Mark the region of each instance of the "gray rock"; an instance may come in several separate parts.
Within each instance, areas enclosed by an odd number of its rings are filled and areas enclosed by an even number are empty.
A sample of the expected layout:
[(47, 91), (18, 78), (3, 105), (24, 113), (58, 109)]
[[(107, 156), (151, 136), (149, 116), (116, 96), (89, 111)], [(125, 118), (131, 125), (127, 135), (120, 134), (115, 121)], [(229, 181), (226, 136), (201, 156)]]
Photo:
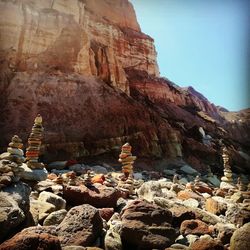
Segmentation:
[(77, 174), (81, 174), (84, 173), (85, 169), (86, 171), (86, 166), (82, 164), (75, 164), (70, 166), (69, 165), (69, 170), (76, 172)]
[(171, 244), (170, 249), (175, 249), (179, 250), (184, 249), (188, 249), (186, 250), (191, 249), (186, 246), (182, 244), (181, 244), (176, 243), (172, 245)]
[(31, 169), (25, 164), (23, 164), (19, 167), (23, 169), (23, 173), (22, 171), (19, 175), (21, 180), (32, 181), (42, 181), (47, 179), (48, 172), (47, 171), (44, 167), (44, 169)]
[(43, 224), (45, 226), (56, 225), (60, 224), (63, 220), (67, 213), (68, 212), (64, 209), (63, 209), (53, 212), (50, 214), (48, 216), (44, 221)]
[(245, 250), (249, 249), (250, 235), (250, 222), (249, 222), (242, 227), (238, 229), (234, 232), (232, 238), (231, 236), (230, 245), (230, 250)]
[(25, 220), (25, 215), (21, 208), (19, 207), (17, 203), (13, 198), (12, 196), (5, 192), (0, 192), (0, 241), (4, 240), (8, 235), (10, 233)]
[(196, 200), (192, 198), (190, 198), (188, 199), (183, 201), (183, 204), (186, 206), (196, 208), (199, 206), (199, 202)]
[(108, 172), (106, 168), (102, 166), (97, 166), (99, 165), (90, 167), (91, 170), (98, 174), (107, 174)]
[(52, 170), (53, 169), (61, 170), (65, 168), (66, 168), (67, 161), (54, 161), (56, 162), (52, 162), (48, 164), (48, 169)]
[(180, 170), (186, 174), (195, 175), (199, 174), (200, 173), (188, 165), (185, 165), (181, 167)]
[(112, 226), (107, 232), (105, 236), (104, 242), (105, 248), (105, 250), (122, 250), (122, 243), (121, 239), (120, 234), (121, 225), (119, 224), (115, 224), (117, 225)]
[(61, 197), (57, 195), (50, 192), (44, 191), (42, 192), (41, 192), (38, 198), (39, 201), (46, 202), (50, 203), (54, 205), (56, 210), (65, 209), (66, 205), (66, 201)]
[(207, 181), (211, 183), (213, 185), (217, 187), (221, 186), (220, 185), (220, 180), (216, 177), (218, 176), (215, 175), (207, 177)]

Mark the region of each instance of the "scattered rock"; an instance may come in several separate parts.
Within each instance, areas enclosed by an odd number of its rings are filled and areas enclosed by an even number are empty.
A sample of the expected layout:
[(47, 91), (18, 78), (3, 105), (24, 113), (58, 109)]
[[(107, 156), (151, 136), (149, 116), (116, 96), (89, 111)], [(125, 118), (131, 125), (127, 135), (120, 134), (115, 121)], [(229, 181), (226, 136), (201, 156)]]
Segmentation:
[(66, 205), (66, 201), (61, 197), (57, 195), (50, 192), (44, 191), (39, 194), (38, 202), (39, 201), (46, 202), (50, 203), (54, 205), (56, 210), (65, 209)]
[(49, 250), (53, 249), (54, 250), (61, 250), (61, 248), (59, 240), (56, 236), (51, 235), (47, 233), (37, 233), (31, 232), (27, 233), (22, 231), (0, 245), (0, 250), (37, 250), (35, 249)]
[(227, 204), (222, 197), (216, 196), (218, 197), (213, 197), (206, 200), (205, 207), (205, 208), (207, 211), (217, 215), (224, 214), (226, 214), (225, 213), (227, 209)]
[(103, 225), (98, 209), (97, 209), (90, 205), (85, 204), (71, 208), (68, 212), (66, 216), (61, 223), (57, 226), (57, 230), (58, 236), (62, 245), (70, 245), (89, 246), (95, 242), (95, 241), (100, 235), (102, 231)]
[(121, 195), (120, 191), (116, 189), (111, 187), (107, 187), (102, 185), (97, 188), (95, 187), (92, 189), (88, 189), (86, 186), (83, 185), (79, 186), (68, 186), (64, 187), (63, 194), (63, 196), (67, 202), (68, 203), (72, 205), (89, 204), (93, 206), (98, 208), (109, 207), (116, 207), (117, 200), (121, 197)]
[(206, 239), (200, 239), (196, 241), (191, 245), (191, 249), (194, 250), (224, 250), (224, 246), (223, 245), (219, 240), (210, 239), (204, 238)]
[(188, 199), (183, 201), (183, 203), (184, 205), (189, 207), (193, 207), (197, 208), (199, 206), (199, 202), (195, 199), (191, 198)]
[(250, 235), (250, 223), (247, 223), (242, 227), (236, 230), (233, 234), (230, 241), (230, 250), (245, 250), (249, 249)]
[(109, 220), (112, 216), (114, 213), (114, 208), (102, 208), (100, 209), (99, 210), (100, 216), (107, 221), (109, 221)]
[(27, 166), (27, 165), (23, 163), (20, 167), (21, 168), (24, 170), (19, 174), (21, 180), (26, 181), (42, 181), (47, 179), (48, 172), (47, 171), (45, 168), (41, 169), (32, 169)]
[(121, 235), (122, 243), (125, 249), (127, 248), (130, 249), (145, 249), (143, 248), (151, 249), (158, 248), (162, 249), (169, 246), (174, 243), (176, 236), (175, 230), (171, 227), (172, 217), (171, 212), (168, 210), (152, 204), (144, 200), (134, 200), (127, 205), (123, 210), (121, 216), (122, 222)]
[(21, 208), (19, 207), (17, 203), (13, 198), (12, 196), (5, 192), (0, 192), (0, 242), (5, 239), (5, 237), (9, 235), (9, 233), (12, 233), (17, 226), (19, 226), (25, 219), (25, 215)]
[(55, 211), (49, 214), (44, 221), (43, 224), (45, 226), (57, 225), (61, 223), (66, 215), (67, 213), (68, 212), (64, 209), (60, 209), (62, 210)]
[(189, 234), (200, 235), (206, 234), (210, 234), (211, 233), (209, 228), (207, 224), (200, 220), (196, 219), (197, 220), (186, 220), (181, 223), (180, 232), (181, 234), (185, 236)]
[(198, 175), (199, 174), (198, 171), (197, 171), (188, 165), (185, 165), (181, 167), (180, 170), (181, 171), (186, 174), (194, 175)]
[(197, 200), (197, 201), (201, 201), (205, 199), (204, 198), (196, 193), (190, 190), (184, 190), (180, 191), (177, 195), (177, 199), (178, 198), (182, 200), (186, 200), (191, 198)]

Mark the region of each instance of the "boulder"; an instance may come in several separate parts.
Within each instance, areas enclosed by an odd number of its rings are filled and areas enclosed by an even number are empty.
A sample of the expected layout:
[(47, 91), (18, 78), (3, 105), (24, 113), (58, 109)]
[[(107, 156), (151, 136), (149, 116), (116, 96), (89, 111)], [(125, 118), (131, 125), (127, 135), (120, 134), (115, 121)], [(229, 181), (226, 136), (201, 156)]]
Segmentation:
[(162, 187), (162, 183), (159, 181), (149, 181), (144, 183), (143, 183), (141, 187), (137, 190), (138, 197), (141, 199), (146, 199), (148, 201), (154, 201), (152, 200), (156, 197), (163, 197)]
[(186, 220), (181, 223), (180, 232), (181, 234), (185, 236), (189, 234), (200, 235), (206, 234), (210, 234), (211, 232), (208, 225), (202, 221), (197, 219), (195, 220)]
[(232, 236), (230, 242), (230, 250), (245, 250), (249, 249), (250, 235), (250, 223), (248, 223), (243, 226), (235, 231)]
[(18, 183), (13, 183), (13, 184), (3, 189), (2, 191), (8, 193), (9, 196), (13, 197), (13, 198), (17, 203), (18, 205), (24, 212), (26, 214), (29, 212), (30, 204), (29, 196), (31, 191), (31, 188), (26, 184), (22, 182), (16, 182)]
[(229, 203), (228, 208), (225, 214), (227, 219), (232, 223), (237, 225), (240, 226), (244, 225), (246, 223), (250, 222), (250, 206), (244, 207), (239, 204), (235, 203), (236, 204), (230, 204)]
[(46, 233), (39, 233), (31, 232), (27, 233), (23, 231), (22, 231), (0, 245), (0, 250), (36, 250), (40, 249), (45, 250), (61, 250), (61, 248), (59, 240), (56, 236)]
[(211, 176), (207, 177), (207, 181), (213, 185), (213, 186), (218, 187), (220, 186), (220, 181), (216, 175)]
[(30, 205), (30, 212), (32, 215), (35, 226), (36, 225), (40, 222), (42, 222), (48, 215), (56, 210), (56, 208), (53, 204), (46, 202), (35, 200), (31, 200)]
[(43, 224), (45, 226), (57, 225), (61, 223), (66, 215), (67, 213), (68, 212), (64, 209), (60, 209), (62, 210), (55, 211), (49, 214), (44, 221)]
[(191, 245), (191, 249), (194, 250), (224, 250), (224, 247), (222, 243), (218, 240), (203, 238), (205, 239), (200, 239), (196, 241)]
[(41, 169), (33, 169), (29, 168), (26, 164), (23, 163), (20, 167), (21, 168), (24, 170), (19, 174), (20, 179), (24, 181), (42, 181), (47, 179), (48, 172), (47, 171), (45, 168)]
[(89, 246), (95, 242), (97, 238), (102, 234), (103, 223), (98, 210), (90, 205), (86, 204), (71, 208), (68, 212), (66, 216), (61, 223), (57, 226), (57, 230), (58, 236), (62, 245), (70, 245)]
[(115, 226), (110, 227), (105, 236), (104, 242), (105, 248), (105, 250), (123, 250), (122, 243), (120, 235), (121, 225), (119, 224), (113, 225)]
[(56, 210), (65, 209), (66, 205), (66, 201), (61, 197), (57, 195), (50, 192), (44, 191), (40, 193), (38, 199), (39, 201), (46, 202), (50, 203), (54, 205)]
[(52, 162), (47, 165), (47, 168), (51, 170), (53, 169), (60, 170), (65, 169), (66, 167), (67, 161), (54, 161), (56, 162)]
[(108, 207), (108, 208), (112, 207), (116, 207), (117, 200), (121, 197), (121, 195), (120, 191), (114, 188), (101, 185), (97, 187), (93, 187), (93, 189), (88, 188), (83, 185), (79, 186), (65, 186), (63, 192), (63, 196), (67, 202), (68, 203), (72, 205), (89, 204), (95, 207), (99, 208)]
[(123, 246), (126, 249), (163, 249), (173, 244), (176, 237), (175, 229), (171, 225), (172, 221), (172, 217), (171, 213), (168, 209), (164, 209), (156, 205), (152, 204), (145, 200), (134, 200), (127, 205), (123, 210), (121, 214), (121, 234), (120, 234)]
[(0, 242), (2, 241), (20, 225), (25, 219), (25, 215), (23, 211), (18, 205), (16, 201), (14, 200), (12, 196), (5, 192), (0, 192)]
[(114, 208), (103, 208), (99, 209), (100, 216), (104, 219), (104, 220), (109, 221), (109, 220), (112, 216), (114, 213)]
[(207, 199), (205, 204), (205, 208), (207, 211), (217, 215), (224, 214), (226, 214), (225, 213), (227, 209), (227, 204), (223, 198), (218, 196), (216, 197), (217, 196), (210, 198)]
[(198, 175), (199, 173), (199, 172), (188, 165), (185, 165), (181, 167), (180, 170), (181, 171), (186, 174), (193, 175)]
[(169, 208), (169, 210), (172, 212), (173, 220), (173, 226), (178, 227), (180, 226), (182, 222), (186, 220), (195, 219), (195, 214), (192, 210), (191, 208), (186, 208), (188, 207), (177, 205), (177, 204)]
[(200, 195), (190, 190), (183, 190), (179, 192), (178, 191), (177, 198), (178, 198), (182, 200), (186, 200), (191, 198), (197, 200), (197, 201), (201, 201), (205, 199)]
[(233, 224), (225, 223), (227, 224), (223, 223), (218, 223), (215, 225), (215, 229), (218, 233), (217, 239), (218, 238), (225, 246), (225, 244), (229, 244), (230, 242), (230, 240), (233, 234), (236, 229), (236, 226)]

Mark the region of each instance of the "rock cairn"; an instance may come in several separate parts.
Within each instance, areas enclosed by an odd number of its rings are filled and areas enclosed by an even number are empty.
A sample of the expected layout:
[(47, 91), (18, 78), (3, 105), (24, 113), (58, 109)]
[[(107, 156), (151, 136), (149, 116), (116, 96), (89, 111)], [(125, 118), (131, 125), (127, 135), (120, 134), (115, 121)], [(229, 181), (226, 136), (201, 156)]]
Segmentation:
[(73, 170), (73, 172), (70, 172), (68, 175), (68, 185), (72, 186), (76, 186), (77, 185), (76, 180), (76, 174)]
[(15, 134), (12, 138), (11, 142), (10, 142), (6, 152), (0, 155), (0, 189), (10, 185), (14, 182), (18, 182), (20, 178), (20, 176), (19, 178), (20, 173), (24, 171), (23, 168), (20, 167), (24, 161), (24, 154), (22, 148), (23, 147), (22, 140), (16, 135)]
[(221, 182), (222, 180), (220, 187), (223, 189), (228, 189), (233, 188), (233, 185), (232, 172), (231, 168), (229, 164), (229, 158), (228, 151), (226, 147), (225, 148), (224, 146), (222, 155), (223, 161), (224, 171), (224, 175), (225, 176), (221, 177)]
[(22, 148), (23, 147), (22, 140), (16, 135), (14, 135), (11, 140), (11, 141), (8, 146), (10, 146), (7, 148), (7, 152), (2, 154), (1, 157), (1, 159), (9, 160), (9, 161), (17, 163), (19, 165), (21, 165), (24, 161), (25, 160), (24, 155)]
[(125, 143), (122, 147), (122, 148), (121, 152), (119, 156), (119, 160), (118, 161), (122, 163), (122, 172), (123, 172), (125, 177), (132, 176), (133, 174), (133, 164), (136, 159), (136, 156), (132, 156), (131, 149), (132, 151), (132, 148), (129, 143)]
[(105, 175), (105, 180), (103, 184), (109, 187), (115, 187), (117, 184), (114, 178), (113, 178), (111, 173), (110, 172)]
[(85, 186), (89, 188), (93, 186), (92, 181), (91, 181), (94, 176), (94, 173), (92, 171), (88, 170), (86, 174), (84, 175), (83, 182)]
[(32, 169), (43, 169), (44, 167), (43, 163), (42, 163), (38, 161), (41, 144), (42, 137), (43, 131), (44, 130), (42, 124), (42, 118), (40, 114), (38, 114), (34, 121), (34, 124), (32, 128), (32, 131), (28, 139), (28, 147), (26, 151), (26, 155), (27, 165), (29, 167)]

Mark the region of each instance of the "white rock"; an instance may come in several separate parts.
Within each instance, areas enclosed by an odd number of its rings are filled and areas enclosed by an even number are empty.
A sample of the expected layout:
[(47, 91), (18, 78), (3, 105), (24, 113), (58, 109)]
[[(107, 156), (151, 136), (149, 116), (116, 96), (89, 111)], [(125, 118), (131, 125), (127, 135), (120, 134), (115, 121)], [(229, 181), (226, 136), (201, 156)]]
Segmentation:
[(48, 173), (46, 169), (45, 168), (41, 169), (32, 169), (27, 166), (27, 165), (23, 163), (20, 167), (23, 171), (19, 173), (19, 176), (21, 180), (41, 181), (48, 179), (47, 178)]
[(200, 173), (188, 165), (185, 165), (181, 167), (180, 170), (185, 173), (188, 174), (192, 175), (196, 175)]
[(220, 188), (223, 189), (234, 189), (235, 187), (235, 186), (229, 183), (222, 181), (220, 184)]
[(188, 199), (183, 201), (183, 203), (184, 205), (189, 207), (193, 207), (197, 208), (199, 206), (199, 202), (196, 200), (192, 198), (190, 198)]
[(38, 198), (39, 201), (46, 202), (50, 203), (54, 205), (57, 211), (58, 210), (65, 209), (66, 205), (66, 201), (61, 197), (57, 195), (50, 192), (44, 191), (42, 192), (41, 192)]

